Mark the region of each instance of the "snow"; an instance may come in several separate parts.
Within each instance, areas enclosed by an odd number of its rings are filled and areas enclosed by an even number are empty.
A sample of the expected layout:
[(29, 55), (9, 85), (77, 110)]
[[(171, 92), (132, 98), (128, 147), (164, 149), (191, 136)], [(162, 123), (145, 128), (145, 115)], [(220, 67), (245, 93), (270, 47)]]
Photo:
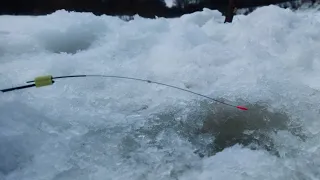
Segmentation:
[[(255, 150), (236, 144), (212, 156), (200, 158), (194, 151), (205, 147), (212, 142), (212, 138), (204, 134), (200, 135), (195, 133), (204, 121), (203, 113), (217, 104), (206, 104), (202, 97), (162, 86), (128, 80), (92, 78), (58, 80), (52, 87), (35, 88), (0, 94), (0, 180), (53, 180), (76, 179), (82, 180), (119, 179), (188, 179), (215, 180), (230, 179), (237, 180), (264, 179), (268, 180), (293, 179), (319, 179), (320, 153), (319, 127), (320, 75), (320, 36), (318, 32), (320, 25), (320, 13), (312, 11), (300, 11), (294, 12), (274, 6), (261, 7), (248, 16), (235, 16), (233, 24), (224, 24), (222, 15), (218, 12), (206, 10), (174, 19), (159, 18), (154, 20), (137, 17), (132, 21), (126, 22), (114, 17), (59, 11), (47, 16), (0, 16), (0, 89), (23, 84), (37, 76), (49, 74), (55, 76), (81, 74), (93, 74), (120, 75), (153, 80), (185, 88), (218, 99), (222, 98), (235, 105), (265, 104), (270, 112), (280, 111), (290, 114), (290, 120), (294, 123), (300, 123), (306, 137), (304, 142), (284, 129), (272, 137), (281, 156), (275, 156), (264, 150)], [(220, 113), (227, 117), (239, 113), (249, 113), (223, 107)], [(256, 117), (252, 116), (250, 120), (255, 121)]]

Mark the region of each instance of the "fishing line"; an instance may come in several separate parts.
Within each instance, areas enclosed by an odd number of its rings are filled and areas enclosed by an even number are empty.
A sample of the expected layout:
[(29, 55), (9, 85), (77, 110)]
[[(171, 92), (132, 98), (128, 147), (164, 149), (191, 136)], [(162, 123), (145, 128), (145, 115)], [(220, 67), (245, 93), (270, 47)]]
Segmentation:
[(56, 81), (53, 80), (59, 79), (78, 78), (95, 77), (112, 78), (125, 79), (129, 80), (140, 81), (149, 83), (156, 84), (176, 89), (190, 93), (209, 99), (216, 102), (242, 110), (249, 110), (245, 107), (241, 106), (237, 106), (220, 101), (205, 95), (198, 93), (185, 89), (175, 86), (163, 83), (150, 80), (124, 76), (106, 75), (80, 75), (60, 76), (54, 77), (50, 75), (46, 75), (48, 76), (42, 76), (38, 77), (31, 81), (27, 81), (27, 83), (34, 83), (26, 85), (5, 89), (0, 90), (3, 93), (21, 89), (24, 89), (34, 87), (41, 87), (51, 85)]

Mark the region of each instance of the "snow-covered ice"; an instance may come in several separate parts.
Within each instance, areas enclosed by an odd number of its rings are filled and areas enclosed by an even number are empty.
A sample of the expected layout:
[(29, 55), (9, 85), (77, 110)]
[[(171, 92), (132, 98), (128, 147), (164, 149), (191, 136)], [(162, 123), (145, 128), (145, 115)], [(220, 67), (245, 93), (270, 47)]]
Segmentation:
[[(0, 16), (0, 89), (23, 84), (37, 76), (50, 74), (54, 76), (84, 74), (120, 75), (153, 80), (185, 88), (214, 98), (227, 100), (229, 103), (245, 105), (260, 104), (271, 112), (289, 113), (289, 121), (293, 124), (300, 124), (304, 138), (293, 135), (288, 127), (270, 135), (275, 148), (280, 155), (274, 155), (263, 149), (254, 150), (240, 144), (235, 144), (211, 156), (200, 157), (195, 151), (208, 148), (214, 139), (211, 135), (198, 133), (206, 118), (205, 113), (219, 113), (226, 118), (244, 113), (251, 113), (220, 106), (192, 94), (157, 85), (127, 80), (94, 78), (85, 78), (58, 80), (53, 86), (29, 89), (6, 93), (0, 93), (0, 180), (56, 180), (75, 179), (79, 180), (136, 179), (223, 180), (227, 179), (238, 180), (262, 179), (267, 180), (302, 179), (311, 180), (320, 178), (320, 123), (319, 119), (320, 97), (320, 13), (313, 11), (300, 11), (294, 12), (274, 6), (261, 7), (247, 16), (237, 15), (232, 24), (223, 24), (224, 17), (217, 11), (205, 10), (178, 18), (170, 19), (159, 18), (154, 20), (137, 17), (132, 21), (126, 22), (114, 17), (61, 11), (45, 16)], [(248, 116), (245, 123), (255, 122), (257, 116)], [(211, 112), (215, 108), (220, 111)], [(277, 118), (269, 122), (277, 122)], [(250, 134), (249, 130), (244, 133)]]

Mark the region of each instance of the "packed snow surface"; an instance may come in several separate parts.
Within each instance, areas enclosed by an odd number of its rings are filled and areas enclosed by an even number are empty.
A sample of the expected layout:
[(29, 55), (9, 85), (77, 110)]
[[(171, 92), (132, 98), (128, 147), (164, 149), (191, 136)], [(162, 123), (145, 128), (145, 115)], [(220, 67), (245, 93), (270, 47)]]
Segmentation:
[[(320, 13), (311, 11), (293, 11), (270, 6), (258, 9), (248, 16), (235, 16), (233, 24), (223, 24), (224, 18), (218, 11), (206, 10), (174, 19), (145, 19), (137, 16), (131, 21), (127, 22), (115, 17), (61, 11), (45, 16), (0, 16), (0, 89), (24, 84), (38, 76), (50, 74), (54, 76), (85, 74), (119, 75), (152, 80), (177, 86), (234, 104), (252, 107), (247, 111), (241, 111), (234, 108), (221, 105), (199, 96), (163, 86), (130, 80), (106, 78), (78, 78), (57, 80), (51, 87), (33, 88), (0, 94), (0, 180), (64, 180), (68, 179), (87, 180), (141, 180), (146, 179), (213, 180), (311, 180), (320, 179), (320, 42)], [(268, 132), (277, 154), (263, 148), (254, 149), (240, 142), (225, 147), (218, 151), (213, 150), (215, 135), (198, 130), (211, 118), (219, 125), (235, 114), (245, 117), (246, 126), (257, 123), (257, 116), (249, 115), (260, 112), (258, 106), (264, 107), (262, 112), (287, 114), (290, 123), (299, 126), (299, 132), (291, 133), (292, 126)], [(228, 135), (236, 132), (241, 127), (235, 118), (232, 124), (220, 129), (208, 126), (209, 130), (218, 131), (226, 135), (221, 139), (228, 139)], [(276, 123), (275, 129), (283, 118), (264, 119)], [(254, 130), (265, 129), (267, 125), (261, 124)], [(239, 133), (253, 133), (248, 130)]]

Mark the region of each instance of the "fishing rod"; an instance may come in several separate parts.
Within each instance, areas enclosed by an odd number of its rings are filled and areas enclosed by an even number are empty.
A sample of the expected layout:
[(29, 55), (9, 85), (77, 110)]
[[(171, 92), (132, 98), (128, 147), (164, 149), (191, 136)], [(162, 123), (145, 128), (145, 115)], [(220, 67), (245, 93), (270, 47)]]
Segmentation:
[(40, 87), (52, 85), (55, 81), (53, 81), (57, 79), (78, 78), (95, 77), (112, 78), (125, 79), (130, 80), (139, 81), (156, 84), (176, 89), (190, 93), (209, 99), (216, 102), (242, 110), (247, 110), (249, 109), (243, 106), (237, 106), (220, 101), (205, 95), (198, 93), (185, 89), (175, 86), (159, 82), (143, 79), (131, 77), (122, 76), (108, 75), (79, 75), (59, 76), (54, 77), (51, 75), (47, 75), (45, 76), (40, 76), (31, 81), (27, 81), (26, 83), (28, 83), (27, 85), (19, 86), (14, 87), (0, 90), (0, 91), (4, 93), (17, 90), (30, 88), (33, 87), (39, 88)]

